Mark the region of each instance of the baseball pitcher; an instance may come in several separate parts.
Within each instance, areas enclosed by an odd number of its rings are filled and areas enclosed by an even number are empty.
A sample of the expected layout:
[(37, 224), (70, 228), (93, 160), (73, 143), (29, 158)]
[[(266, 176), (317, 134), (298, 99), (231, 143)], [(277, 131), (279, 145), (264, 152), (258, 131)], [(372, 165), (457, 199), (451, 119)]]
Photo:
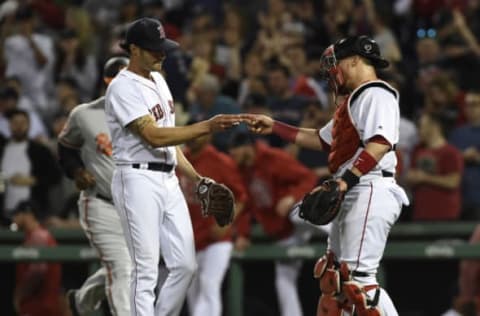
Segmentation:
[[(224, 130), (240, 123), (242, 117), (231, 115), (218, 115), (208, 120), (182, 127), (175, 127), (175, 109), (171, 92), (164, 78), (160, 72), (167, 53), (178, 47), (178, 43), (166, 38), (162, 24), (156, 19), (142, 18), (130, 23), (122, 47), (131, 55), (128, 67), (120, 72), (109, 85), (106, 94), (106, 114), (107, 124), (111, 133), (115, 166), (112, 183), (113, 200), (119, 211), (133, 265), (133, 272), (130, 286), (132, 315), (141, 316), (163, 315), (174, 316), (180, 313), (188, 288), (197, 268), (192, 227), (187, 205), (175, 173), (175, 167), (197, 184), (197, 192), (206, 198), (202, 204), (206, 215), (213, 202), (217, 202), (216, 195), (226, 199), (228, 206), (224, 208), (228, 216), (215, 218), (223, 225), (229, 224), (233, 214), (233, 199), (230, 191), (210, 180), (201, 177), (186, 158), (177, 145), (197, 137)], [(159, 277), (160, 255), (164, 260), (168, 273), (165, 281)]]

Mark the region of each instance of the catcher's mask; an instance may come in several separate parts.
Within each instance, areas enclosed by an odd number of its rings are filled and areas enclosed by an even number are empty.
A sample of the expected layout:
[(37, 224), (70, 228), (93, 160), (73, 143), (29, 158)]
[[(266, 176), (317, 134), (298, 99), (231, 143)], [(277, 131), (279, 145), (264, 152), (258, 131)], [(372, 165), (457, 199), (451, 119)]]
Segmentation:
[(321, 59), (321, 75), (323, 79), (328, 81), (330, 89), (336, 94), (347, 94), (348, 90), (345, 86), (345, 79), (343, 73), (338, 65), (339, 60), (352, 56), (358, 55), (367, 59), (372, 66), (378, 69), (388, 67), (389, 62), (381, 56), (378, 44), (372, 39), (363, 35), (361, 36), (355, 36), (344, 38), (329, 46), (323, 53)]

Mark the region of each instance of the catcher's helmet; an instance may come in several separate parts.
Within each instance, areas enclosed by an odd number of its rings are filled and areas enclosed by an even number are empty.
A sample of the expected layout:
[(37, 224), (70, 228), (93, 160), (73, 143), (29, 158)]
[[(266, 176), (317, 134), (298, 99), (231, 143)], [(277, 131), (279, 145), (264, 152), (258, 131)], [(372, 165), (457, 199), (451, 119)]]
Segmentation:
[(377, 43), (372, 39), (367, 36), (363, 35), (361, 36), (355, 36), (344, 38), (338, 41), (334, 45), (334, 51), (336, 59), (339, 60), (351, 56), (355, 55), (359, 55), (369, 60), (375, 68), (385, 68), (389, 66), (389, 62), (381, 56), (380, 49)]

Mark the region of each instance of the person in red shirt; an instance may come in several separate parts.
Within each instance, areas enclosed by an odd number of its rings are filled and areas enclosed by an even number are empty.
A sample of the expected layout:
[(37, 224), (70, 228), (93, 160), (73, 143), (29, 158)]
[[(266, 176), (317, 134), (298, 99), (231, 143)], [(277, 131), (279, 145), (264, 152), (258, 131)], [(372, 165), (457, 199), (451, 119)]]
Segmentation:
[(414, 151), (413, 155), (411, 168), (408, 172), (406, 178), (407, 182), (413, 189), (414, 201), (413, 220), (450, 220), (459, 218), (461, 210), (461, 195), (460, 184), (464, 166), (461, 152), (453, 146), (447, 143), (444, 132), (445, 128), (445, 120), (441, 114), (431, 113), (424, 113), (420, 119), (419, 128), (420, 137), (422, 144)]
[[(244, 210), (237, 220), (238, 236), (236, 242), (236, 249), (241, 250), (248, 246), (249, 242), (250, 222), (253, 216), (267, 234), (276, 240), (278, 244), (285, 246), (294, 246), (304, 243), (307, 236), (303, 234), (304, 230), (296, 230), (290, 216), (292, 208), (307, 192), (311, 191), (317, 182), (317, 178), (313, 172), (304, 166), (289, 154), (280, 149), (271, 147), (260, 141), (255, 142), (251, 135), (247, 133), (238, 133), (232, 138), (229, 149), (229, 153), (239, 166), (243, 180), (248, 190), (250, 198)], [(301, 265), (301, 261), (276, 261), (275, 266), (275, 282), (281, 316), (295, 316), (302, 315), (302, 311), (296, 288), (296, 282)]]
[[(63, 315), (60, 305), (61, 283), (61, 264), (57, 263), (50, 263), (40, 262), (38, 263), (21, 263), (17, 265), (16, 272), (16, 284), (14, 294), (14, 306), (19, 316), (46, 316)], [(32, 203), (25, 201), (19, 203), (13, 214), (13, 222), (17, 225), (18, 229), (25, 233), (25, 239), (23, 245), (29, 247), (55, 247), (57, 243), (49, 231), (42, 227), (34, 215), (35, 210)]]
[[(221, 288), (223, 279), (228, 267), (233, 246), (231, 225), (220, 228), (211, 216), (206, 218), (202, 216), (200, 203), (195, 194), (196, 184), (187, 177), (180, 174), (179, 180), (189, 208), (194, 233), (198, 271), (187, 293), (188, 307), (192, 316), (222, 316)], [(191, 163), (195, 169), (203, 175), (225, 185), (231, 189), (235, 197), (235, 206), (236, 214), (241, 212), (247, 199), (247, 193), (235, 163), (229, 156), (219, 151), (210, 144), (210, 135), (194, 139), (186, 144), (185, 156)]]

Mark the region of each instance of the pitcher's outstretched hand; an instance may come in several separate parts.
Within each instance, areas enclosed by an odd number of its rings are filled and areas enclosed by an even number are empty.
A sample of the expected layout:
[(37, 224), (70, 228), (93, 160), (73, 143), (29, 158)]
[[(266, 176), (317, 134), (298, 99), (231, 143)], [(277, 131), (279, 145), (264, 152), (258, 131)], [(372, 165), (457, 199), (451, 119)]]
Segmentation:
[(238, 125), (244, 120), (241, 115), (237, 115), (219, 114), (220, 115), (216, 115), (208, 120), (209, 127), (211, 132), (216, 132), (225, 130)]

